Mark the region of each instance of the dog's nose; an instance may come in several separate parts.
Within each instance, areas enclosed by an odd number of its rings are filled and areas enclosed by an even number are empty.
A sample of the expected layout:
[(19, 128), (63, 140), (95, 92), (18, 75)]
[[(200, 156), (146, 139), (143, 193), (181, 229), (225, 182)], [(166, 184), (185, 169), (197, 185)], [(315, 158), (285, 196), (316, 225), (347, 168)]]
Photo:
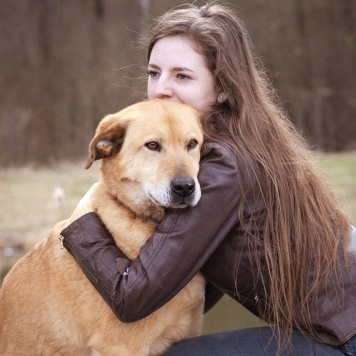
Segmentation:
[(190, 177), (178, 176), (176, 177), (175, 177), (171, 183), (172, 190), (179, 196), (184, 197), (190, 196), (195, 190), (195, 183), (193, 179)]

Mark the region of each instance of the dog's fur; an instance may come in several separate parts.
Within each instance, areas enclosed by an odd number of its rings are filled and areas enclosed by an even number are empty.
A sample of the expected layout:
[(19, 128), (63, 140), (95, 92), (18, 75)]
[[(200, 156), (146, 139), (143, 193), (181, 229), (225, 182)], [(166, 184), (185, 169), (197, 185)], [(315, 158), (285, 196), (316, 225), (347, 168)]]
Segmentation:
[[(71, 255), (61, 246), (58, 238), (61, 230), (68, 225), (69, 221), (62, 221), (55, 226), (48, 238), (38, 244), (14, 266), (7, 276), (0, 291), (0, 355), (161, 355), (167, 347), (176, 341), (198, 335), (201, 329), (204, 295), (204, 281), (200, 273), (175, 297), (161, 308), (141, 321), (125, 324), (120, 322), (89, 282)], [(88, 169), (94, 160), (103, 158), (101, 165), (101, 175), (98, 187), (94, 194), (93, 206), (113, 236), (116, 242), (129, 258), (134, 259), (142, 245), (153, 232), (156, 225), (153, 221), (161, 220), (166, 206), (182, 207), (195, 205), (200, 197), (200, 188), (197, 179), (201, 146), (203, 138), (197, 113), (187, 106), (170, 101), (156, 99), (131, 106), (102, 120), (90, 145), (90, 155), (87, 165)], [(177, 177), (193, 177), (195, 184), (195, 192), (184, 198), (172, 192), (172, 182)]]

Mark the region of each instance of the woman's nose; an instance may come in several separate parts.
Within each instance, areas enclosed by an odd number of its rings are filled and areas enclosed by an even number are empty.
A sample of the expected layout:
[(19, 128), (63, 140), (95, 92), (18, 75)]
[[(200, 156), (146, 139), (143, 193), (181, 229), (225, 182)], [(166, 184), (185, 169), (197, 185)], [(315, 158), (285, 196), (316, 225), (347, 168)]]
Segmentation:
[(155, 98), (159, 98), (161, 99), (168, 98), (172, 98), (174, 93), (172, 88), (169, 84), (167, 80), (161, 77), (157, 82), (153, 93)]

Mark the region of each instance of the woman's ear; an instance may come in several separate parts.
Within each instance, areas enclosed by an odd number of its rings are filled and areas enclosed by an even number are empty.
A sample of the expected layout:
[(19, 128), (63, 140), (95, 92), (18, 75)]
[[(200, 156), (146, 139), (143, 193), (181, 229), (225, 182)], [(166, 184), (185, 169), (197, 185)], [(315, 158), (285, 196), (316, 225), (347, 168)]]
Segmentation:
[(219, 93), (217, 98), (217, 102), (219, 103), (223, 103), (227, 98), (225, 93)]

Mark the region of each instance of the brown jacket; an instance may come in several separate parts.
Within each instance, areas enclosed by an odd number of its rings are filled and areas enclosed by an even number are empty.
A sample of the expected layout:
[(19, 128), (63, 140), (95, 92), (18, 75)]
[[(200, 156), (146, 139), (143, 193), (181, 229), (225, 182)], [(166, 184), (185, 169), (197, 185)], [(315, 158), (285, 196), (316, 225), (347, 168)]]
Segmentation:
[[(206, 298), (206, 311), (225, 293), (235, 299), (260, 318), (265, 307), (263, 301), (267, 299), (261, 294), (264, 289), (255, 288), (247, 246), (248, 241), (243, 236), (236, 212), (242, 193), (241, 188), (238, 183), (246, 172), (242, 169), (242, 165), (228, 147), (215, 143), (209, 143), (202, 158), (199, 179), (202, 189), (202, 198), (196, 207), (183, 209), (168, 209), (164, 219), (141, 250), (139, 256), (132, 262), (118, 249), (110, 235), (95, 213), (89, 213), (75, 221), (62, 232), (65, 247), (75, 258), (91, 282), (121, 321), (130, 322), (143, 318), (159, 308), (179, 292), (198, 271), (202, 271), (208, 283)], [(344, 289), (338, 298), (329, 298), (326, 294), (320, 296), (314, 318), (314, 324), (318, 331), (317, 340), (332, 345), (340, 345), (356, 334), (356, 231), (353, 229), (353, 237), (350, 246), (350, 253), (352, 264), (350, 271), (344, 273)], [(264, 216), (264, 209), (261, 201), (250, 199), (256, 202), (247, 208), (244, 216)], [(253, 194), (255, 182), (251, 181), (251, 191), (243, 193), (248, 196)], [(257, 226), (250, 225), (252, 236)]]

